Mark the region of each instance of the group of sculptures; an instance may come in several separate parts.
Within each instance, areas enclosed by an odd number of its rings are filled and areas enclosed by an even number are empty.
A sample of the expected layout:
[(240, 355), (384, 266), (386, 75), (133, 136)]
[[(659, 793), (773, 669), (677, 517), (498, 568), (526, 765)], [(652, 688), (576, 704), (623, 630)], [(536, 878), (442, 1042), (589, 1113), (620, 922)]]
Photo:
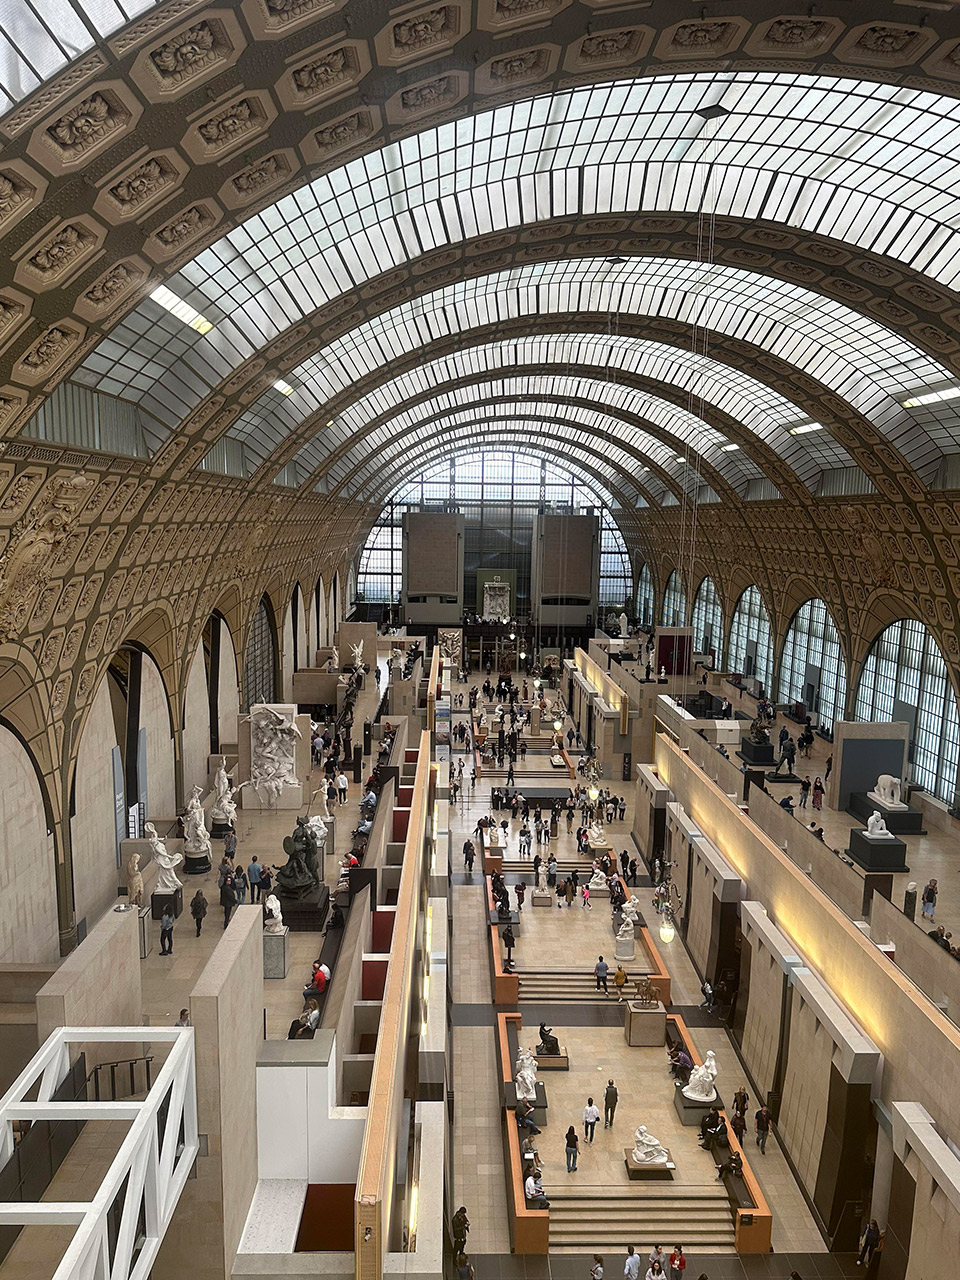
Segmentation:
[[(153, 823), (147, 822), (144, 827), (145, 837), (149, 843), (152, 855), (152, 862), (157, 866), (157, 876), (155, 892), (171, 894), (183, 886), (176, 874), (176, 868), (183, 860), (183, 855), (178, 852), (168, 852), (164, 842), (159, 836)], [(143, 875), (140, 868), (141, 855), (135, 851), (127, 858), (126, 873), (129, 903), (138, 907), (143, 905)]]
[(254, 703), (247, 718), (251, 727), (251, 769), (250, 784), (259, 796), (265, 796), (268, 805), (276, 806), (285, 786), (298, 786), (296, 767), (296, 744), (302, 733), (296, 723), (296, 707)]

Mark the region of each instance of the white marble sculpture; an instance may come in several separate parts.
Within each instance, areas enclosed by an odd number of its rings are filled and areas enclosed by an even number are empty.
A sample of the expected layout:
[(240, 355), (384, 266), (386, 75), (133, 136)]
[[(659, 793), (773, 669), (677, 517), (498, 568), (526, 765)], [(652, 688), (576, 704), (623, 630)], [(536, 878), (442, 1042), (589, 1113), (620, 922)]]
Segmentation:
[(364, 642), (362, 638), (357, 644), (351, 644), (352, 663), (355, 670), (361, 670), (363, 663)]
[(135, 852), (128, 857), (126, 865), (126, 873), (129, 903), (138, 907), (142, 905), (143, 893), (143, 880), (140, 868), (140, 854)]
[(541, 892), (546, 891), (546, 869), (542, 862), (537, 868), (536, 879), (536, 889)]
[(400, 648), (393, 648), (391, 651), (391, 659), (392, 665), (401, 666), (404, 658), (403, 650)]
[(597, 890), (606, 890), (608, 887), (606, 876), (603, 871), (599, 866), (595, 866), (589, 882), (589, 888), (591, 892)]
[(322, 784), (313, 794), (313, 802), (319, 801), (320, 811), (318, 816), (325, 819), (329, 819), (330, 817), (326, 793), (326, 785)]
[(639, 901), (635, 894), (628, 899), (621, 907), (621, 914), (622, 920), (630, 922), (631, 926), (638, 924), (640, 919), (640, 906)]
[(149, 841), (154, 861), (158, 869), (155, 891), (159, 893), (173, 893), (183, 885), (175, 873), (175, 869), (183, 860), (181, 853), (169, 853), (152, 823), (147, 822), (144, 829), (146, 837)]
[(690, 1074), (689, 1082), (682, 1090), (684, 1095), (694, 1101), (707, 1103), (714, 1102), (717, 1097), (715, 1082), (718, 1070), (714, 1051), (708, 1051), (705, 1062), (700, 1066), (694, 1067)]
[(875, 810), (870, 816), (867, 821), (866, 833), (870, 836), (876, 838), (894, 839), (896, 838), (888, 829), (885, 821), (879, 812)]
[(662, 680), (666, 679), (666, 671), (664, 666), (661, 666), (659, 673), (659, 679)]
[(606, 840), (603, 825), (601, 821), (595, 820), (588, 829), (588, 836), (589, 842), (593, 845), (606, 845)]
[(271, 893), (265, 901), (264, 932), (271, 934), (279, 934), (283, 932), (283, 922), (281, 906), (277, 897)]
[[(239, 789), (231, 787), (225, 766), (225, 759), (222, 755), (214, 779), (211, 816), (214, 820), (233, 826), (237, 816), (237, 807), (234, 797)], [(203, 813), (198, 801), (202, 789), (198, 786), (193, 789), (197, 807)], [(193, 804), (192, 800), (188, 804), (188, 812)]]
[(626, 638), (628, 629), (628, 619), (626, 614), (623, 611), (618, 618), (621, 638)]
[(536, 1074), (537, 1060), (532, 1050), (520, 1047), (515, 1072), (515, 1082), (518, 1099), (535, 1101), (537, 1080)]
[(329, 820), (329, 812), (324, 815), (314, 815), (309, 818), (306, 825), (314, 834), (316, 838), (319, 853), (323, 852), (327, 836), (328, 828), (325, 819)]
[(634, 927), (633, 922), (629, 919), (623, 919), (619, 928), (616, 936), (618, 940), (627, 941), (634, 941)]
[(296, 763), (296, 741), (301, 736), (296, 721), (296, 707), (292, 705), (255, 704), (251, 706), (248, 718), (251, 730), (251, 783), (258, 793), (267, 797), (268, 804), (276, 804), (285, 786), (297, 786)]
[(331, 656), (330, 660), (331, 664), (331, 670), (335, 671), (339, 670), (340, 664), (339, 650), (337, 646), (333, 645), (331, 648)]
[(669, 1151), (649, 1132), (644, 1125), (640, 1125), (635, 1132), (635, 1145), (631, 1155), (633, 1161), (637, 1164), (665, 1164), (669, 1162)]
[(878, 778), (873, 789), (867, 793), (869, 798), (889, 809), (907, 809), (908, 805), (902, 802), (901, 779), (888, 774), (881, 774)]
[[(212, 847), (209, 833), (206, 827), (204, 811), (200, 803), (201, 787), (195, 786), (188, 802), (184, 817), (184, 851), (192, 857), (210, 857)], [(236, 806), (232, 800), (233, 793), (228, 784), (229, 808), (232, 812), (232, 817), (228, 818), (224, 809), (220, 808), (220, 821), (233, 825), (236, 814)]]

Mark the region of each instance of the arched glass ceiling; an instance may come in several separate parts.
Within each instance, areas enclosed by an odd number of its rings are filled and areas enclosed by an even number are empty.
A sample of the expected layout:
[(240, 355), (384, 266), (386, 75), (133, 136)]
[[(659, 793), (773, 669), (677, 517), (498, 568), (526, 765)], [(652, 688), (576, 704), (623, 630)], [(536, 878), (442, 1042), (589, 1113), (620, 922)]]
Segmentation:
[[(472, 412), (481, 404), (496, 406), (494, 412), (553, 417), (609, 431), (681, 480), (688, 455), (694, 463), (697, 452), (735, 488), (763, 474), (750, 457), (741, 451), (724, 451), (727, 439), (697, 416), (656, 397), (601, 379), (547, 373), (496, 378), (449, 390), (395, 414), (361, 436), (356, 429), (339, 420), (313, 440), (310, 450), (301, 450), (296, 459), (300, 473), (306, 475), (335, 452), (364, 460), (372, 450), (383, 449), (398, 433), (406, 433), (406, 448), (419, 441), (417, 427), (449, 412)], [(618, 411), (638, 417), (667, 433), (673, 444), (618, 416)], [(557, 404), (554, 400), (586, 400), (597, 406), (596, 410), (582, 404)], [(334, 459), (330, 474), (338, 474), (339, 460)]]
[(559, 439), (551, 423), (500, 423), (478, 427), (474, 420), (460, 424), (450, 424), (442, 435), (426, 443), (420, 450), (399, 452), (390, 465), (382, 459), (371, 459), (352, 491), (363, 501), (382, 502), (388, 493), (410, 475), (455, 452), (502, 448), (511, 451), (520, 449), (553, 459), (577, 475), (599, 492), (609, 495), (609, 506), (616, 513), (644, 506), (644, 501), (624, 475), (608, 464), (593, 445)]
[[(530, 335), (510, 341), (480, 344), (425, 363), (381, 385), (348, 407), (307, 442), (294, 458), (299, 475), (306, 477), (337, 449), (375, 422), (387, 422), (399, 404), (425, 399), (435, 388), (495, 371), (515, 385), (512, 366), (541, 368), (549, 375), (568, 370), (618, 369), (689, 392), (688, 405), (693, 415), (716, 408), (739, 422), (782, 457), (812, 487), (823, 470), (854, 466), (853, 458), (825, 430), (794, 437), (788, 428), (806, 420), (803, 410), (758, 380), (713, 360), (655, 342), (606, 334), (570, 334)], [(231, 428), (230, 435), (243, 440), (252, 457), (262, 460), (297, 427), (303, 408), (314, 403), (316, 412), (323, 406), (312, 382), (297, 390), (298, 404), (288, 406), (289, 397), (269, 396), (245, 413)], [(699, 427), (725, 459), (740, 452), (717, 429)], [(619, 387), (620, 404), (636, 413), (646, 413), (629, 402), (639, 393)], [(481, 392), (464, 388), (462, 394), (476, 398)], [(705, 442), (695, 439), (693, 447), (700, 450)], [(672, 413), (674, 406), (664, 401), (666, 409)]]
[[(892, 391), (924, 381), (949, 381), (948, 371), (888, 329), (838, 303), (797, 286), (729, 267), (708, 267), (681, 259), (628, 259), (616, 266), (599, 259), (576, 259), (529, 265), (447, 286), (362, 323), (305, 361), (291, 376), (295, 388), (286, 410), (291, 427), (308, 415), (318, 402), (322, 404), (400, 357), (410, 355), (435, 340), (518, 317), (613, 312), (674, 319), (709, 328), (755, 344), (808, 373), (855, 406), (917, 466), (930, 466), (940, 458), (940, 450), (892, 397)], [(283, 397), (273, 390), (252, 411), (273, 415)]]
[[(216, 325), (201, 339), (149, 299), (115, 328), (85, 363), (93, 384), (112, 394), (153, 400), (182, 416), (208, 388), (288, 327), (350, 288), (438, 247), (544, 219), (609, 212), (702, 211), (707, 180), (717, 213), (782, 223), (887, 254), (952, 286), (960, 272), (960, 161), (957, 154), (960, 102), (891, 85), (796, 74), (728, 71), (659, 76), (543, 96), (423, 131), (335, 169), (244, 222), (171, 277), (168, 285)], [(718, 104), (729, 114), (706, 122), (697, 111)], [(174, 367), (189, 348), (190, 375)]]
[(0, 31), (0, 116), (85, 52), (119, 29), (129, 21), (154, 7), (157, 0), (95, 0), (5, 0)]

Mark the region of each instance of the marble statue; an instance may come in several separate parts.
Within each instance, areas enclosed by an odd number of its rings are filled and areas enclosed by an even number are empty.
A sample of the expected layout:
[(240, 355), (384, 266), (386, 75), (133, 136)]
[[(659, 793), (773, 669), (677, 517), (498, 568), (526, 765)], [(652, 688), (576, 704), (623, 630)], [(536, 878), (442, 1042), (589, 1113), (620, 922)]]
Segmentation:
[(362, 667), (363, 663), (364, 642), (362, 638), (359, 642), (351, 645), (352, 660), (354, 669), (359, 671)]
[(626, 613), (622, 612), (619, 616), (618, 623), (619, 621), (620, 632), (621, 638), (626, 638), (628, 630), (628, 619)]
[(717, 1097), (715, 1082), (718, 1070), (714, 1051), (708, 1051), (705, 1062), (700, 1066), (694, 1067), (690, 1074), (688, 1084), (684, 1086), (682, 1091), (684, 1095), (694, 1101), (710, 1103), (715, 1101)]
[[(205, 822), (205, 815), (200, 803), (201, 787), (195, 786), (187, 805), (183, 820), (185, 836), (184, 851), (193, 858), (205, 857), (209, 859), (211, 852), (211, 841)], [(229, 802), (233, 817), (228, 819), (224, 810), (222, 820), (232, 826), (236, 814), (236, 806), (232, 801), (232, 792), (228, 784), (227, 791), (231, 798)]]
[(641, 1124), (635, 1131), (635, 1145), (631, 1155), (633, 1161), (637, 1164), (666, 1164), (669, 1160), (669, 1151)]
[(249, 717), (251, 736), (251, 783), (258, 794), (264, 792), (269, 802), (276, 804), (285, 786), (298, 786), (296, 771), (296, 741), (301, 735), (296, 722), (296, 707), (292, 705), (277, 706), (265, 704), (256, 704), (250, 707)]
[(636, 895), (631, 895), (629, 899), (624, 902), (621, 908), (621, 918), (625, 921), (629, 920), (632, 926), (640, 923), (640, 906), (639, 901)]
[(866, 833), (870, 836), (878, 838), (895, 838), (888, 828), (885, 821), (879, 812), (875, 810), (870, 816), (867, 821)]
[(902, 800), (901, 779), (888, 774), (881, 774), (878, 778), (873, 789), (867, 793), (868, 797), (887, 808), (894, 809), (905, 809), (909, 808)]
[(634, 941), (634, 926), (632, 921), (628, 919), (623, 919), (616, 936), (618, 940)]
[(666, 680), (666, 674), (665, 666), (661, 666), (659, 673), (659, 680)]
[(404, 656), (402, 648), (393, 648), (391, 651), (391, 660), (392, 664), (398, 666), (402, 665)]
[(320, 807), (320, 812), (318, 816), (328, 820), (330, 816), (326, 794), (326, 785), (322, 783), (320, 787), (314, 792), (312, 798), (315, 803), (319, 799)]
[(152, 823), (146, 822), (144, 830), (153, 854), (153, 859), (158, 869), (155, 893), (173, 893), (183, 886), (175, 873), (175, 869), (183, 860), (181, 853), (169, 853)]
[(537, 1048), (537, 1054), (541, 1056), (558, 1056), (560, 1051), (559, 1041), (552, 1033), (552, 1029), (547, 1028), (544, 1022), (541, 1022), (539, 1029), (539, 1042)]
[(537, 1062), (532, 1050), (521, 1047), (519, 1053), (515, 1069), (515, 1082), (518, 1099), (524, 1099), (533, 1102), (536, 1098), (536, 1087), (537, 1083), (536, 1072)]
[(331, 649), (331, 656), (330, 660), (331, 664), (331, 669), (335, 671), (339, 670), (340, 664), (339, 650), (337, 646), (333, 645)]
[(595, 865), (588, 886), (591, 892), (598, 890), (606, 890), (608, 887), (606, 876), (601, 868)]
[[(310, 817), (307, 821), (306, 825), (312, 832), (316, 842), (318, 855), (324, 850), (328, 831), (327, 825), (323, 815), (318, 814)], [(329, 812), (325, 817), (329, 820)]]
[[(237, 807), (234, 797), (239, 789), (231, 787), (225, 766), (225, 759), (222, 755), (215, 775), (213, 789), (214, 793), (211, 808), (211, 818), (232, 827), (236, 823)], [(200, 787), (194, 787), (194, 794), (199, 809)], [(193, 806), (192, 799), (188, 804), (188, 814)]]
[(543, 863), (541, 862), (537, 869), (536, 878), (536, 889), (540, 892), (546, 891), (546, 869)]
[(135, 852), (128, 857), (126, 864), (126, 874), (129, 903), (138, 907), (142, 905), (143, 893), (143, 880), (140, 868), (140, 854)]
[[(554, 767), (562, 767), (566, 765), (562, 755), (558, 753), (554, 753), (550, 758), (551, 765)], [(556, 737), (552, 744), (553, 748), (559, 745)]]
[(315, 832), (308, 824), (306, 819), (298, 817), (294, 832), (283, 839), (283, 848), (287, 856), (287, 862), (276, 874), (276, 886), (288, 898), (299, 900), (309, 897), (319, 884), (318, 863), (318, 840)]
[(264, 933), (279, 934), (283, 932), (283, 920), (281, 907), (278, 898), (272, 893), (266, 898), (264, 917)]
[(588, 829), (588, 836), (589, 842), (593, 845), (606, 845), (606, 840), (603, 825), (600, 820), (595, 820)]

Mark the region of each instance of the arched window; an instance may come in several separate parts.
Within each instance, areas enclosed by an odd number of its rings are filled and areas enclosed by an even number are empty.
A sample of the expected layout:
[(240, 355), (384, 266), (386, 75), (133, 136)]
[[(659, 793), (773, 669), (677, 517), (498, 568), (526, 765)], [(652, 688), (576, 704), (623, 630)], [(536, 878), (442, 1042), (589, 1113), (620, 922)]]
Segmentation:
[(918, 620), (905, 618), (886, 628), (873, 643), (864, 666), (857, 693), (856, 718), (865, 721), (907, 721), (910, 726), (910, 757), (914, 780), (942, 799), (952, 803), (957, 789), (958, 743), (959, 738), (957, 706), (942, 653), (927, 628)]
[(637, 606), (636, 610), (638, 621), (645, 626), (652, 626), (654, 605), (654, 586), (651, 572), (648, 565), (644, 564), (641, 569), (638, 581), (637, 600)]
[(677, 570), (670, 573), (665, 589), (661, 619), (664, 626), (678, 627), (685, 625), (686, 609), (686, 600), (684, 586)]
[(245, 654), (242, 710), (247, 711), (251, 705), (263, 702), (271, 703), (277, 700), (277, 639), (273, 611), (266, 596), (261, 599), (254, 616)]
[(730, 633), (727, 666), (730, 671), (754, 677), (764, 686), (765, 691), (769, 692), (773, 667), (772, 643), (769, 616), (757, 586), (750, 586), (744, 591), (736, 605)]
[(818, 712), (820, 725), (831, 730), (836, 720), (844, 716), (847, 683), (845, 665), (836, 628), (824, 600), (812, 599), (804, 603), (793, 618), (783, 648), (780, 671), (780, 701), (802, 701), (808, 712)]
[(693, 642), (695, 651), (706, 653), (713, 651), (718, 661), (723, 650), (723, 617), (722, 610), (714, 582), (709, 576), (703, 580), (697, 590), (694, 600), (691, 620), (693, 631)]

